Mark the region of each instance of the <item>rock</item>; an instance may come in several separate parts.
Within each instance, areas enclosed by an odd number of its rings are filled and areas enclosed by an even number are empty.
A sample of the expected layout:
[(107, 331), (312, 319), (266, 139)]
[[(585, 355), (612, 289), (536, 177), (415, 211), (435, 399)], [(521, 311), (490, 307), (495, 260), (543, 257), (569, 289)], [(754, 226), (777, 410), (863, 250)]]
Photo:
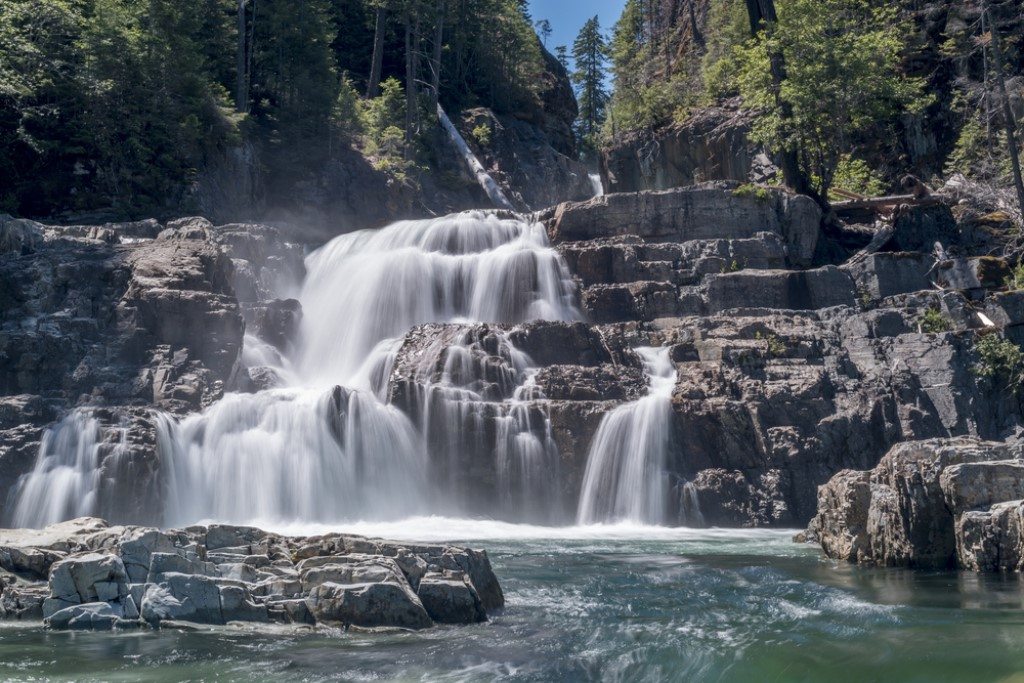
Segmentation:
[[(577, 159), (557, 150), (543, 129), (532, 122), (524, 121), (514, 116), (496, 114), (487, 108), (476, 108), (462, 111), (457, 124), (463, 136), (490, 175), (500, 184), (517, 209), (525, 210), (542, 209), (566, 200), (584, 200), (594, 196), (594, 191), (586, 166)], [(473, 132), (481, 127), (486, 127), (490, 133), (485, 145), (477, 140)]]
[(947, 506), (954, 516), (966, 511), (988, 508), (994, 504), (1024, 498), (1024, 460), (998, 460), (985, 462), (970, 462), (946, 467), (940, 475), (940, 486), (944, 494)]
[(0, 255), (11, 253), (18, 255), (23, 255), (33, 252), (43, 241), (43, 226), (27, 219), (16, 219), (6, 214), (0, 214)]
[(388, 627), (405, 628), (417, 630), (430, 627), (432, 622), (419, 598), (408, 587), (392, 583), (339, 584), (333, 583), (324, 583), (313, 589), (310, 594), (311, 611), (317, 620), (366, 627)]
[(115, 600), (127, 595), (127, 575), (121, 559), (115, 555), (95, 553), (73, 556), (55, 563), (51, 568), (49, 580), (50, 595), (44, 606), (44, 615), (49, 616), (65, 606), (108, 600)]
[(486, 621), (487, 617), (483, 605), (472, 584), (462, 572), (429, 572), (421, 579), (417, 593), (430, 618), (437, 623), (470, 623)]
[[(85, 518), (37, 530), (4, 530), (0, 539), (26, 556), (43, 549), (61, 556), (46, 569), (48, 585), (0, 571), (0, 619), (47, 619), (53, 628), (107, 629), (129, 626), (141, 620), (154, 627), (179, 624), (266, 623), (270, 622), (314, 624), (319, 621), (369, 627), (426, 628), (433, 624), (417, 594), (428, 574), (433, 573), (425, 589), (439, 615), (437, 623), (474, 623), (486, 618), (486, 610), (503, 606), (501, 589), (484, 552), (452, 546), (404, 544), (339, 534), (308, 538), (287, 538), (252, 527), (214, 525), (164, 531), (142, 527), (111, 527), (101, 520)], [(33, 559), (32, 567), (44, 567)]]
[(211, 624), (225, 624), (224, 615), (222, 611), (220, 587), (215, 579), (209, 577), (174, 573), (165, 573), (161, 584), (151, 584), (143, 597), (140, 613), (144, 620), (155, 626), (164, 620), (180, 620)]
[(871, 498), (870, 473), (851, 470), (844, 470), (820, 487), (818, 493), (818, 514), (812, 521), (807, 535), (817, 540), (829, 557), (854, 562), (867, 561), (871, 556), (867, 526)]
[(565, 203), (541, 213), (540, 220), (546, 224), (552, 243), (612, 237), (619, 235), (636, 235), (650, 242), (666, 241), (683, 242), (704, 239), (732, 239), (749, 238), (759, 232), (775, 232), (782, 236), (789, 249), (789, 259), (793, 264), (808, 265), (813, 257), (820, 230), (821, 212), (810, 198), (768, 191), (765, 199), (735, 192), (736, 184), (707, 184), (658, 192), (628, 193), (599, 197), (583, 203)]
[(48, 617), (45, 621), (50, 628), (58, 630), (108, 630), (125, 625), (131, 625), (131, 621), (124, 619), (124, 614), (122, 610), (108, 602), (93, 602), (85, 604), (69, 606), (58, 611)]
[(1003, 444), (960, 438), (900, 443), (893, 447), (872, 472), (841, 472), (819, 491), (819, 510), (809, 529), (809, 535), (817, 537), (828, 556), (872, 564), (933, 568), (959, 567), (972, 568), (991, 565), (992, 546), (1008, 542), (1007, 533), (995, 534), (984, 530), (986, 524), (1008, 529), (1007, 513), (970, 510), (1020, 498), (1024, 493), (1024, 469)]
[(675, 187), (689, 186), (702, 181), (719, 180), (747, 181), (757, 152), (749, 137), (752, 116), (740, 108), (738, 101), (732, 100), (709, 107), (702, 107), (684, 121), (663, 128), (652, 138), (648, 131), (623, 135), (601, 149), (601, 172), (609, 193), (634, 192), (645, 190), (664, 190)]
[(220, 586), (221, 614), (225, 622), (237, 621), (250, 622), (265, 622), (269, 620), (268, 612), (266, 606), (257, 604), (253, 602), (247, 590), (243, 587), (231, 585)]
[(49, 593), (48, 588), (44, 585), (26, 585), (15, 582), (13, 583), (0, 583), (0, 619), (26, 621), (38, 621), (43, 619), (43, 603)]
[(1024, 501), (1015, 500), (996, 504), (987, 510), (967, 511), (961, 515), (956, 524), (957, 557), (959, 566), (963, 569), (978, 571), (1024, 571)]

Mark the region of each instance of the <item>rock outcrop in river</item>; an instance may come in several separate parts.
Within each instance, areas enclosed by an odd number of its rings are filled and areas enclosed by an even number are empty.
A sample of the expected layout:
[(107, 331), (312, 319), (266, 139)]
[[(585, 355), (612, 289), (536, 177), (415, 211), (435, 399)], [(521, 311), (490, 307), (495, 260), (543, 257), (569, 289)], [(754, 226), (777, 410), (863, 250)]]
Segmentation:
[(82, 518), (41, 529), (0, 531), (0, 618), (19, 620), (44, 619), (52, 629), (100, 629), (168, 626), (185, 622), (216, 625), (232, 622), (272, 623), (422, 629), (438, 624), (466, 624), (486, 621), (488, 612), (503, 607), (504, 597), (485, 552), (461, 547), (393, 542), (341, 534), (289, 538), (253, 528), (221, 525), (197, 526), (176, 530), (110, 525), (96, 518)]
[(1024, 511), (1024, 464), (1019, 443), (1009, 445), (968, 438), (930, 440), (897, 444), (872, 471), (842, 471), (819, 490), (819, 512), (809, 525), (808, 536), (819, 541), (829, 556), (861, 563), (928, 568), (954, 568), (991, 571), (1024, 569), (1024, 539), (1021, 522)]

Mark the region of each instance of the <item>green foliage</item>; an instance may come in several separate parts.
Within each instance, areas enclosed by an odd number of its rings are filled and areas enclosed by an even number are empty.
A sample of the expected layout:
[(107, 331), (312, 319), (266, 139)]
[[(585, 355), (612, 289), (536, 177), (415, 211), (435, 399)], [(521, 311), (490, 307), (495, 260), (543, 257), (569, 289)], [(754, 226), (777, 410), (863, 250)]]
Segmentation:
[(732, 261), (722, 267), (721, 272), (724, 274), (729, 273), (738, 272), (742, 270), (744, 266), (738, 259), (733, 259)]
[(866, 311), (871, 309), (874, 302), (874, 298), (870, 290), (865, 287), (857, 287), (857, 300), (862, 310)]
[(401, 86), (383, 94), (379, 102), (361, 102), (372, 51), (377, 5), (385, 7), (384, 77), (405, 78), (405, 18), (415, 30), (419, 80), (429, 82), (436, 22), (445, 20), (441, 53), (441, 96), (447, 107), (481, 103), (502, 112), (528, 112), (540, 106), (538, 92), (548, 84), (541, 47), (522, 0), (447, 0), (445, 17), (438, 15), (438, 3), (421, 0), (262, 0), (247, 3), (244, 59), (248, 97), (241, 114), (233, 112), (238, 51), (237, 0), (0, 0), (0, 210), (38, 216), (70, 211), (105, 209), (117, 214), (148, 215), (180, 211), (200, 170), (243, 138), (258, 141), (268, 187), (287, 194), (296, 179), (307, 177), (341, 144), (356, 143), (389, 171), (410, 166), (404, 157), (416, 152), (397, 132), (405, 129)]
[(482, 123), (472, 129), (472, 136), (479, 146), (485, 148), (490, 145), (492, 137), (492, 131), (490, 126), (486, 123)]
[(833, 184), (835, 188), (865, 196), (872, 197), (885, 195), (888, 188), (884, 178), (870, 167), (864, 160), (846, 154), (841, 156), (835, 172)]
[(1024, 262), (1019, 262), (1013, 269), (1007, 278), (1005, 284), (1008, 289), (1014, 291), (1024, 290)]
[(406, 180), (409, 173), (415, 166), (411, 160), (407, 159), (404, 127), (406, 108), (405, 90), (396, 78), (389, 78), (380, 85), (381, 93), (378, 97), (359, 101), (358, 106), (361, 135), (358, 139), (363, 153), (367, 155), (376, 169), (388, 173), (400, 180)]
[(759, 330), (755, 335), (755, 339), (765, 341), (768, 354), (770, 358), (779, 358), (785, 356), (787, 349), (786, 345), (775, 333), (762, 334)]
[(3, 199), (8, 208), (20, 213), (41, 214), (55, 210), (107, 208), (151, 213), (182, 194), (205, 156), (233, 138), (235, 121), (227, 115), (225, 89), (214, 79), (223, 64), (209, 62), (206, 41), (221, 44), (229, 39), (218, 13), (228, 7), (208, 0), (151, 0), (145, 3), (122, 0), (0, 0), (0, 169), (10, 190)]
[(598, 21), (598, 17), (594, 16), (584, 24), (573, 45), (572, 54), (576, 69), (571, 76), (577, 95), (580, 113), (577, 123), (577, 131), (585, 146), (591, 148), (596, 147), (597, 136), (605, 119), (609, 95), (605, 85), (606, 63), (608, 47)]
[[(833, 184), (841, 162), (860, 136), (867, 135), (880, 122), (902, 111), (919, 111), (928, 103), (923, 94), (924, 80), (905, 76), (898, 69), (904, 42), (897, 8), (867, 0), (789, 0), (778, 5), (779, 21), (734, 50), (737, 89), (743, 97), (744, 106), (757, 114), (752, 137), (773, 149), (796, 148), (803, 171), (814, 180), (817, 190), (825, 197)], [(778, 93), (773, 83), (771, 55), (782, 55), (786, 76)]]
[(923, 333), (932, 334), (937, 334), (946, 332), (952, 329), (952, 323), (949, 318), (944, 315), (940, 309), (932, 307), (927, 309), (918, 320), (919, 327)]
[(1012, 169), (1010, 157), (1007, 151), (1007, 137), (1005, 131), (993, 128), (987, 131), (975, 115), (968, 114), (969, 118), (963, 124), (955, 146), (947, 160), (944, 172), (949, 175), (959, 172), (973, 178), (998, 184), (1009, 185), (1012, 181)]
[(771, 201), (772, 195), (770, 190), (765, 187), (749, 183), (740, 185), (732, 191), (733, 196), (740, 198), (752, 198), (760, 202), (765, 203)]
[(540, 90), (544, 83), (544, 61), (539, 40), (523, 3), (518, 0), (448, 0), (449, 16), (458, 20), (449, 22), (446, 33), (443, 63), (442, 99), (453, 106), (480, 103), (502, 112), (517, 111), (537, 106)]
[(728, 29), (716, 14), (734, 13), (735, 6), (742, 7), (742, 3), (730, 3), (726, 0), (713, 0), (706, 26), (707, 35), (699, 35), (696, 21), (691, 18), (687, 9), (671, 10), (661, 4), (642, 0), (628, 0), (620, 18), (614, 27), (609, 49), (615, 85), (603, 134), (606, 139), (628, 131), (656, 128), (687, 117), (695, 107), (707, 100), (703, 84), (701, 55), (705, 52), (705, 39), (709, 50), (720, 34)]
[(979, 359), (973, 370), (979, 376), (992, 379), (1004, 383), (1008, 388), (1015, 389), (1019, 388), (1024, 378), (1024, 354), (1018, 346), (1011, 341), (997, 334), (986, 334), (978, 340), (975, 349)]

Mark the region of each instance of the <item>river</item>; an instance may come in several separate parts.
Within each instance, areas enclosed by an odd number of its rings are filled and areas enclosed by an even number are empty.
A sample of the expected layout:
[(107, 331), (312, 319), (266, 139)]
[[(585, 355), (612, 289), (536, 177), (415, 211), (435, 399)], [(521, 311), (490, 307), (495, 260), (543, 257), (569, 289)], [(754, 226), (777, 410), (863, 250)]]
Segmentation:
[(957, 573), (858, 568), (824, 559), (815, 547), (795, 544), (784, 531), (696, 530), (630, 526), (548, 528), (479, 521), (421, 518), (386, 524), (352, 524), (345, 529), (400, 538), (464, 540), (488, 549), (507, 596), (507, 607), (487, 623), (470, 627), (442, 627), (422, 632), (359, 633), (330, 630), (262, 632), (222, 627), (188, 632), (65, 633), (7, 625), (0, 629), (0, 678), (7, 680), (135, 681), (143, 674), (151, 681), (345, 680), (452, 681), (922, 681), (1024, 681), (1024, 592), (1019, 578)]

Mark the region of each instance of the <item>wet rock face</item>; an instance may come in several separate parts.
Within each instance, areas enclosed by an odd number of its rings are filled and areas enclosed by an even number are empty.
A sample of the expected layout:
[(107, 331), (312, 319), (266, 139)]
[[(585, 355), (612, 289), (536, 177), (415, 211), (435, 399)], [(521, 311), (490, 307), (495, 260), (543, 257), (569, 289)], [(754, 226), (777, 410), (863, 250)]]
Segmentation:
[[(496, 115), (489, 109), (477, 108), (462, 112), (459, 128), (464, 137), (488, 172), (505, 190), (518, 210), (542, 209), (566, 200), (584, 200), (594, 196), (594, 189), (586, 167), (573, 156), (559, 150), (559, 146), (564, 148), (565, 142), (549, 138), (550, 134), (535, 122), (522, 120), (512, 115)], [(474, 138), (474, 131), (486, 128), (489, 132), (486, 144)], [(556, 128), (554, 134), (559, 135)]]
[(162, 225), (154, 221), (94, 226), (51, 226), (0, 216), (0, 235), (5, 246), (0, 259), (0, 485), (4, 499), (22, 474), (32, 468), (45, 428), (75, 407), (88, 406), (100, 424), (100, 513), (114, 520), (155, 521), (160, 502), (155, 420), (150, 407), (179, 415), (201, 410), (221, 397), (237, 373), (247, 316), (258, 334), (274, 346), (287, 343), (302, 312), (293, 301), (266, 301), (295, 289), (303, 276), (302, 249), (284, 242), (273, 227), (260, 225), (214, 226), (204, 218), (184, 218)]
[(852, 561), (890, 566), (987, 570), (1001, 569), (1020, 570), (1021, 546), (1019, 511), (1024, 493), (1024, 467), (1019, 451), (1003, 444), (962, 438), (900, 443), (893, 447), (871, 472), (843, 471), (819, 489), (819, 511), (811, 523), (807, 535), (818, 540), (829, 556)]
[(429, 628), (436, 623), (469, 624), (487, 620), (488, 613), (503, 608), (504, 597), (485, 552), (459, 547), (410, 544), (337, 534), (307, 538), (278, 536), (254, 528), (220, 525), (164, 531), (152, 528), (110, 526), (100, 519), (84, 518), (37, 530), (7, 530), (0, 533), (0, 619), (44, 619), (50, 628), (106, 630), (116, 628), (159, 627), (164, 621), (221, 624), (233, 622), (311, 624), (412, 629)]
[(692, 185), (705, 180), (723, 180), (746, 181), (750, 175), (757, 151), (749, 139), (751, 116), (739, 109), (738, 102), (728, 101), (719, 106), (704, 108), (684, 122), (671, 125), (651, 135), (647, 132), (627, 134), (601, 150), (601, 174), (609, 193), (634, 192), (645, 190), (661, 190)]

